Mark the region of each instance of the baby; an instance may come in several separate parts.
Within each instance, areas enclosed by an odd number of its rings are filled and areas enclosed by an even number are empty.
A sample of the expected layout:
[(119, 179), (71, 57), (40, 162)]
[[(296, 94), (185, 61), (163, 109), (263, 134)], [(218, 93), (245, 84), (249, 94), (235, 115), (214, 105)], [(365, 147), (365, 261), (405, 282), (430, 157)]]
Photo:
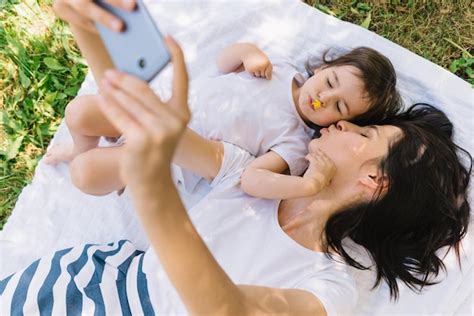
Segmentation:
[[(341, 120), (350, 120), (359, 123), (375, 122), (397, 112), (401, 106), (400, 98), (396, 88), (396, 76), (392, 65), (388, 59), (373, 49), (363, 47), (357, 48), (339, 57), (329, 60), (324, 55), (320, 64), (307, 63), (306, 67), (309, 78), (305, 78), (291, 64), (279, 61), (272, 63), (264, 52), (252, 43), (237, 43), (227, 47), (219, 54), (217, 62), (221, 74), (217, 76), (201, 76), (192, 81), (189, 100), (193, 118), (188, 127), (204, 137), (233, 143), (247, 150), (257, 157), (242, 173), (241, 188), (250, 195), (265, 198), (287, 199), (314, 195), (327, 185), (334, 171), (333, 163), (321, 152), (307, 153), (307, 145), (313, 136), (315, 128), (326, 127)], [(44, 160), (48, 165), (71, 160), (70, 170), (73, 182), (86, 193), (101, 195), (119, 190), (125, 186), (118, 173), (118, 159), (122, 148), (97, 148), (100, 136), (119, 137), (118, 131), (108, 122), (99, 109), (97, 96), (82, 96), (71, 102), (66, 109), (65, 119), (75, 144), (62, 144), (51, 147)], [(183, 169), (180, 177), (187, 191), (192, 192), (200, 179)]]

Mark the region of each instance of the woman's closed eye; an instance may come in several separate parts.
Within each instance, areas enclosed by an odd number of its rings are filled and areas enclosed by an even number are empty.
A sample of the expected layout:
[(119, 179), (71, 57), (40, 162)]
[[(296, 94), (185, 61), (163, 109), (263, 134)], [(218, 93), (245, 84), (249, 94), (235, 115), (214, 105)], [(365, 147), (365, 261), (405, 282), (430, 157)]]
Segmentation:
[(337, 100), (336, 105), (337, 111), (342, 115), (340, 104), (339, 100), (338, 102)]

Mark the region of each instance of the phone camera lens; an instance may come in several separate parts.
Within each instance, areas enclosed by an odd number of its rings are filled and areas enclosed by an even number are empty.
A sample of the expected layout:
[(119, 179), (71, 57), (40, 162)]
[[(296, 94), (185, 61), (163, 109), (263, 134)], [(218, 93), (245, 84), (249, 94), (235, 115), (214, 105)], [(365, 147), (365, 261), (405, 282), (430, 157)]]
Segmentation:
[(144, 58), (140, 58), (138, 62), (139, 67), (143, 69), (144, 68), (146, 67), (146, 62)]

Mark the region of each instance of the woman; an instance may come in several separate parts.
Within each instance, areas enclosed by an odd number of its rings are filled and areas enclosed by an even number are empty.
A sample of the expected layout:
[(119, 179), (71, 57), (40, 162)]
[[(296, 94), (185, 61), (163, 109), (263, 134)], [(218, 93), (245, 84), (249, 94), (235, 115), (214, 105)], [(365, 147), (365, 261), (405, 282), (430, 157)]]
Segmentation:
[[(354, 306), (357, 296), (354, 285), (339, 258), (354, 266), (359, 266), (340, 243), (343, 238), (349, 237), (368, 250), (377, 268), (379, 282), (383, 279), (389, 283), (394, 298), (397, 294), (396, 278), (416, 289), (431, 284), (428, 279), (444, 266), (435, 251), (445, 246), (458, 247), (469, 223), (469, 206), (465, 196), (470, 174), (459, 162), (451, 136), (452, 126), (443, 114), (431, 107), (419, 106), (378, 126), (360, 127), (343, 121), (322, 130), (322, 136), (310, 142), (309, 151), (322, 151), (337, 167), (326, 188), (311, 198), (276, 201), (257, 199), (244, 195), (238, 187), (241, 171), (253, 157), (236, 146), (195, 138), (199, 152), (188, 150), (181, 143), (189, 115), (187, 104), (187, 76), (181, 49), (168, 37), (167, 43), (172, 56), (175, 74), (172, 99), (164, 104), (144, 82), (117, 72), (108, 72), (102, 81), (102, 111), (127, 138), (120, 168), (152, 246), (146, 254), (141, 253), (124, 240), (116, 245), (93, 246), (59, 251), (50, 259), (37, 261), (22, 272), (0, 282), (2, 312), (12, 313), (39, 310), (57, 313), (113, 313), (134, 314), (177, 313), (233, 315), (260, 314), (348, 314)], [(170, 164), (175, 155), (184, 160), (193, 171), (213, 181), (214, 190), (187, 213), (171, 180)], [(198, 166), (193, 160), (207, 161), (206, 157), (215, 157)]]

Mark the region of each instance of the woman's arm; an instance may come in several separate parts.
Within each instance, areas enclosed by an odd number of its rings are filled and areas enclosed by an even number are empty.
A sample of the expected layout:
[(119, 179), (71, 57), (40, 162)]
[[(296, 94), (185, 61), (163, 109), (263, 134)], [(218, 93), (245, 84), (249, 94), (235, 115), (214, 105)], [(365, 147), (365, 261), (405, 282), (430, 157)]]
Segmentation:
[[(103, 89), (104, 100), (99, 104), (106, 116), (127, 138), (119, 170), (126, 180), (140, 218), (149, 239), (172, 283), (191, 314), (210, 315), (290, 314), (307, 314), (324, 315), (324, 309), (316, 297), (304, 291), (273, 289), (249, 286), (239, 286), (233, 283), (214, 258), (197, 232), (184, 208), (171, 178), (170, 165), (179, 142), (184, 134), (190, 115), (187, 105), (187, 75), (181, 50), (175, 41), (165, 38), (172, 56), (175, 74), (172, 97), (168, 103), (163, 103), (144, 82), (130, 76), (119, 74), (121, 84), (117, 87), (123, 95), (127, 95), (132, 103), (121, 103), (110, 95), (117, 92), (111, 89), (112, 83), (105, 83)], [(129, 90), (130, 83), (139, 85)]]
[(308, 315), (323, 316), (327, 314), (323, 305), (319, 299), (313, 294), (303, 290), (274, 288), (259, 286), (239, 285), (239, 288), (245, 297), (248, 314), (257, 315)]
[(270, 199), (288, 199), (305, 197), (317, 194), (320, 191), (328, 184), (335, 170), (334, 165), (322, 157), (315, 154), (306, 156), (310, 162), (310, 166), (303, 177), (280, 174), (288, 169), (288, 165), (282, 157), (273, 151), (269, 152), (257, 158), (248, 165), (243, 173), (241, 181), (241, 187), (243, 191), (252, 196)]
[(71, 24), (70, 28), (76, 42), (83, 56), (86, 60), (91, 71), (97, 83), (101, 81), (106, 70), (114, 68), (114, 65), (111, 58), (108, 53), (99, 35), (86, 31), (81, 28)]
[(148, 194), (134, 196), (141, 221), (144, 226), (150, 241), (169, 277), (184, 303), (190, 313), (194, 315), (266, 315), (274, 314), (283, 315), (325, 315), (324, 307), (314, 295), (306, 291), (293, 289), (280, 289), (256, 286), (235, 285), (212, 255), (193, 226), (183, 206), (175, 189), (169, 190), (174, 186), (168, 174), (165, 181), (161, 180)]
[[(105, 70), (114, 68), (113, 63), (95, 27), (94, 22), (98, 22), (115, 31), (119, 32), (123, 27), (123, 22), (113, 15), (98, 6), (92, 0), (55, 0), (53, 6), (55, 13), (63, 20), (69, 24), (72, 32), (82, 54), (87, 61), (96, 81), (101, 82)], [(113, 0), (108, 3), (124, 10), (132, 10), (135, 6), (135, 0), (126, 1), (118, 0)]]
[(218, 67), (222, 72), (227, 73), (235, 71), (240, 71), (244, 69), (256, 77), (271, 79), (273, 67), (266, 54), (255, 45), (250, 43), (237, 43), (228, 46), (222, 50), (217, 59), (217, 63)]

